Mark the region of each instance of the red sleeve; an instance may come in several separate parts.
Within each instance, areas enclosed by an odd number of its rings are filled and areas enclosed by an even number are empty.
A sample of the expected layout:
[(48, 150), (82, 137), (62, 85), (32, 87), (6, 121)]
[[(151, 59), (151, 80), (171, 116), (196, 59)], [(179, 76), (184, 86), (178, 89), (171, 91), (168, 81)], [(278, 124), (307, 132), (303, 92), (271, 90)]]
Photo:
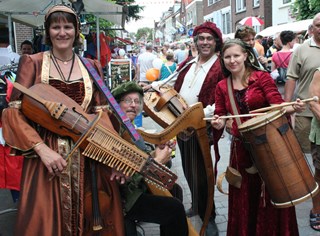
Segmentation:
[(270, 105), (273, 104), (280, 104), (284, 101), (274, 81), (270, 75), (269, 73), (265, 72), (256, 72), (260, 74), (260, 81), (262, 89), (263, 90), (267, 100)]
[(220, 116), (222, 115), (226, 115), (228, 113), (227, 111), (226, 102), (227, 104), (226, 98), (227, 100), (227, 96), (226, 91), (227, 93), (226, 87), (227, 83), (226, 79), (224, 79), (217, 84), (215, 91), (215, 111), (214, 113)]

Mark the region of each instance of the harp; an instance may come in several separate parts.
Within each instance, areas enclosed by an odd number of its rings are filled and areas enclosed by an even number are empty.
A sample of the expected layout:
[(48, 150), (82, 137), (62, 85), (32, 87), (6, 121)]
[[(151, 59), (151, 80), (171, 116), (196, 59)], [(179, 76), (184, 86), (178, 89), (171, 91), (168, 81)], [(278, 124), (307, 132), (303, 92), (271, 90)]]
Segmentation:
[(169, 140), (175, 136), (191, 127), (194, 130), (202, 156), (197, 158), (203, 159), (202, 160), (206, 174), (204, 182), (206, 182), (207, 188), (206, 197), (206, 207), (203, 219), (203, 223), (200, 231), (200, 235), (204, 235), (213, 208), (214, 186), (214, 181), (213, 166), (211, 157), (210, 148), (207, 132), (206, 121), (203, 120), (204, 116), (202, 103), (197, 103), (186, 109), (183, 108), (187, 107), (185, 102), (181, 96), (169, 86), (166, 85), (159, 88), (159, 91), (149, 91), (144, 94), (144, 109), (151, 118), (155, 120), (158, 124), (164, 128), (160, 133), (154, 134), (139, 131), (145, 141), (155, 144), (159, 144)]

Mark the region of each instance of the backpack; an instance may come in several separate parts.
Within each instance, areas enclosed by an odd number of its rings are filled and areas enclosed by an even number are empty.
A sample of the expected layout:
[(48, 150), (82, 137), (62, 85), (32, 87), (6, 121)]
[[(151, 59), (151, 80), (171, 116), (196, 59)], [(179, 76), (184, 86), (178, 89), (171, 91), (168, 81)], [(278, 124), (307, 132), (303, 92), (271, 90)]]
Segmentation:
[(279, 59), (280, 62), (281, 60), (281, 63), (279, 67), (277, 68), (279, 75), (276, 80), (277, 83), (280, 84), (285, 83), (287, 79), (287, 68), (283, 67), (282, 68), (284, 61), (286, 61), (289, 56), (291, 56), (291, 52), (282, 62), (279, 55), (279, 53), (277, 53), (277, 55)]

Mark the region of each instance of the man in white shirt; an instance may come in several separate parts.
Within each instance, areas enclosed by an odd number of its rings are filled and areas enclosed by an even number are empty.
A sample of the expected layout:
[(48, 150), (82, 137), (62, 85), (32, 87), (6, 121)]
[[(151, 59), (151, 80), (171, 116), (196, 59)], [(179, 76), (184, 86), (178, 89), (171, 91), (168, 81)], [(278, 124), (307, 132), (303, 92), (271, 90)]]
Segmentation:
[(178, 64), (182, 63), (186, 58), (187, 60), (188, 54), (188, 49), (187, 51), (186, 46), (183, 42), (181, 45), (180, 43), (179, 49), (175, 51), (174, 56), (175, 54), (175, 59)]
[(153, 53), (153, 47), (152, 43), (147, 43), (146, 47), (146, 51), (139, 55), (137, 60), (136, 73), (137, 77), (134, 79), (139, 82), (149, 83), (149, 82), (146, 77), (146, 73), (149, 69), (153, 68), (153, 60), (158, 57), (154, 54)]
[[(149, 85), (143, 84), (145, 90), (152, 87), (157, 90), (160, 85), (166, 83), (173, 86), (178, 93), (184, 98), (189, 106), (198, 102), (202, 102), (204, 109), (205, 117), (213, 117), (215, 98), (215, 89), (218, 82), (224, 78), (222, 72), (218, 53), (223, 45), (222, 34), (219, 28), (212, 22), (205, 22), (195, 28), (193, 33), (194, 41), (198, 50), (198, 56), (190, 61), (185, 61), (179, 65), (177, 76), (160, 81), (156, 81)], [(197, 207), (196, 211), (198, 211), (200, 217), (203, 221), (205, 210), (207, 197), (203, 195), (207, 192), (207, 188), (213, 186), (208, 186), (192, 179), (194, 173), (198, 173), (197, 178), (199, 179), (203, 178), (205, 173), (203, 164), (201, 160), (197, 160), (196, 169), (191, 169), (193, 165), (190, 162), (195, 160), (188, 151), (197, 141), (195, 136), (190, 137), (189, 141), (181, 140), (178, 135), (177, 140), (181, 154), (183, 169), (191, 191), (193, 199), (197, 199), (197, 203), (193, 201), (193, 207)], [(206, 235), (214, 236), (219, 234), (215, 222), (215, 206), (211, 213), (208, 226), (206, 230)], [(219, 154), (217, 145), (215, 145), (216, 163), (219, 158)], [(194, 184), (198, 184), (197, 193), (193, 188)], [(199, 195), (195, 198), (194, 195)]]

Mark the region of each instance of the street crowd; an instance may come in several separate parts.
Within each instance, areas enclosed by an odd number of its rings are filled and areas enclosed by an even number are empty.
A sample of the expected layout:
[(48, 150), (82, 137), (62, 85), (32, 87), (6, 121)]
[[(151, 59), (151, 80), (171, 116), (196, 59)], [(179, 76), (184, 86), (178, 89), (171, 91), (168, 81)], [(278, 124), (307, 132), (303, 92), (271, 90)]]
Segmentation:
[[(221, 173), (217, 173), (217, 164), (221, 158), (230, 160), (225, 174), (228, 182), (228, 218), (227, 235), (288, 235), (299, 235), (295, 206), (300, 197), (313, 197), (310, 209), (310, 228), (320, 232), (320, 196), (317, 192), (320, 184), (320, 61), (320, 13), (314, 16), (313, 23), (302, 34), (288, 30), (276, 33), (273, 37), (263, 37), (250, 26), (244, 25), (237, 27), (234, 38), (223, 38), (222, 32), (215, 23), (205, 22), (195, 27), (192, 37), (185, 43), (166, 42), (159, 46), (147, 41), (141, 48), (115, 46), (110, 54), (112, 59), (131, 59), (131, 78), (120, 82), (109, 94), (103, 93), (108, 89), (100, 85), (105, 75), (99, 59), (82, 57), (75, 49), (80, 45), (80, 21), (76, 12), (68, 6), (59, 4), (50, 8), (45, 16), (45, 40), (48, 50), (34, 53), (33, 44), (27, 40), (21, 44), (21, 55), (12, 52), (9, 42), (9, 33), (7, 28), (0, 29), (0, 66), (1, 152), (0, 171), (6, 178), (0, 179), (0, 188), (10, 189), (13, 201), (19, 203), (14, 235), (94, 235), (135, 236), (141, 234), (137, 229), (140, 222), (157, 223), (160, 228), (160, 236), (198, 235), (188, 218), (198, 214), (203, 224), (200, 234), (210, 236), (220, 235), (216, 223), (216, 207), (213, 190)], [(134, 169), (135, 160), (130, 151), (118, 150), (116, 144), (107, 142), (111, 134), (127, 148), (147, 156), (146, 164), (166, 173), (171, 173), (171, 162), (177, 147), (180, 151), (183, 172), (191, 192), (192, 202), (190, 209), (185, 209), (183, 203), (183, 189), (176, 183), (166, 190), (157, 191), (146, 180), (145, 166)], [(298, 187), (304, 195), (297, 197), (287, 194), (293, 187), (285, 181), (274, 193), (275, 183), (270, 183), (271, 176), (277, 174), (276, 167), (268, 171), (265, 163), (259, 164), (259, 158), (274, 159), (275, 163), (288, 155), (296, 157), (311, 152), (315, 173), (310, 173), (311, 179), (306, 180), (309, 169), (302, 173), (296, 170), (304, 167), (305, 159), (292, 164), (298, 166), (293, 173), (281, 164), (276, 164), (286, 181), (294, 175), (303, 180)], [(143, 112), (151, 117), (163, 111), (167, 109), (162, 122), (173, 114), (174, 118), (163, 128), (170, 133), (159, 138), (159, 143), (152, 143), (136, 134), (138, 128), (134, 120)], [(218, 142), (225, 134), (225, 130), (230, 137), (230, 156), (220, 156)], [(279, 156), (272, 148), (277, 143), (286, 144), (293, 151)], [(174, 123), (197, 105), (197, 115), (184, 122)], [(151, 111), (146, 112), (146, 102), (158, 102)], [(284, 192), (284, 201), (276, 199), (277, 192)], [(116, 159), (119, 152), (127, 159), (123, 161)], [(188, 127), (195, 123), (200, 123), (201, 127)], [(269, 135), (269, 130), (275, 127), (276, 132)], [(256, 146), (266, 148), (262, 153)], [(132, 174), (127, 174), (130, 167), (134, 170)], [(246, 136), (249, 129), (254, 136)], [(284, 91), (279, 91), (279, 85), (284, 86)], [(286, 161), (291, 165), (296, 159)], [(209, 154), (212, 146), (214, 155)], [(102, 143), (94, 146), (96, 140)], [(95, 139), (95, 134), (102, 136)], [(267, 112), (256, 112), (262, 109)]]

